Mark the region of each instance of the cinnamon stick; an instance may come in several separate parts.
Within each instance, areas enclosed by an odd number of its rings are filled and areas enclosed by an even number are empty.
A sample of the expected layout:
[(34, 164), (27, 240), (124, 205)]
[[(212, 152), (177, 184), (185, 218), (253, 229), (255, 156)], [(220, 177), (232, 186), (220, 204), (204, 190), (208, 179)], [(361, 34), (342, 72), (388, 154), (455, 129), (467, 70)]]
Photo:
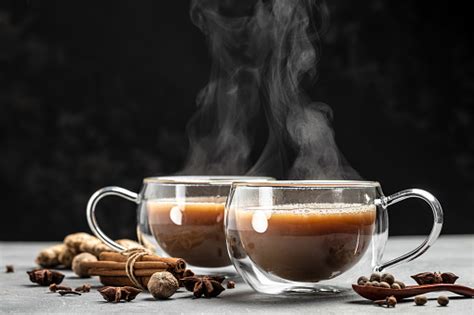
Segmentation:
[[(93, 268), (89, 269), (89, 274), (92, 276), (127, 276), (125, 269), (121, 270), (115, 269)], [(166, 267), (165, 269), (135, 269), (134, 271), (134, 275), (138, 277), (143, 276), (150, 276), (157, 272), (162, 271), (167, 271)]]
[[(92, 261), (88, 262), (82, 262), (81, 266), (88, 269), (96, 268), (95, 269), (101, 268), (102, 269), (121, 270), (125, 270), (126, 264), (125, 262), (105, 261)], [(174, 266), (171, 266), (167, 263), (159, 261), (150, 261), (140, 262), (142, 261), (134, 263), (134, 270), (143, 269), (166, 269), (166, 270), (170, 269), (174, 270)]]
[[(146, 255), (141, 257), (137, 260), (138, 262), (143, 261), (149, 261), (162, 262), (166, 263), (170, 265), (170, 269), (174, 270), (176, 272), (183, 272), (186, 268), (186, 264), (184, 260), (180, 258), (175, 258), (163, 257), (156, 255)], [(128, 257), (117, 252), (102, 252), (99, 257), (99, 260), (104, 261), (127, 262)]]

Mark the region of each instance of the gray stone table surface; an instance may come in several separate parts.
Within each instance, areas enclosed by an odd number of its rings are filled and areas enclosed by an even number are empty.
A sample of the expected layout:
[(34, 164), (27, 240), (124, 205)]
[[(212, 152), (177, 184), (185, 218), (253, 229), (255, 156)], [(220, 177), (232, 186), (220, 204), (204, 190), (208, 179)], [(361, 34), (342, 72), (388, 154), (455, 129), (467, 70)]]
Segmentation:
[[(474, 299), (456, 298), (450, 293), (445, 293), (452, 298), (447, 307), (438, 307), (435, 299), (441, 293), (430, 293), (428, 304), (420, 307), (414, 306), (412, 300), (400, 303), (393, 309), (383, 309), (370, 303), (351, 291), (347, 293), (330, 297), (286, 296), (273, 296), (255, 293), (251, 288), (239, 281), (235, 289), (225, 291), (216, 299), (193, 299), (188, 292), (179, 292), (168, 301), (156, 301), (147, 293), (141, 293), (133, 302), (114, 304), (105, 302), (99, 294), (94, 290), (81, 296), (66, 296), (62, 297), (55, 293), (48, 293), (48, 288), (39, 286), (30, 282), (25, 272), (34, 267), (33, 261), (38, 251), (49, 243), (0, 242), (0, 313), (81, 313), (85, 314), (104, 313), (207, 313), (252, 313), (273, 314), (277, 313), (330, 314), (356, 314), (360, 313), (371, 314), (393, 313), (414, 314), (422, 313), (437, 314), (474, 314)], [(460, 276), (462, 284), (474, 287), (474, 235), (460, 235), (458, 236), (442, 236), (430, 250), (419, 258), (403, 267), (396, 268), (391, 271), (400, 279), (408, 280), (411, 274), (423, 271), (452, 271)], [(417, 246), (421, 241), (421, 237), (395, 237), (389, 239), (386, 256), (393, 257)], [(76, 277), (69, 271), (65, 271), (67, 278), (62, 282), (72, 287), (82, 285), (85, 281)], [(6, 273), (2, 270), (7, 263), (15, 266), (15, 273)], [(95, 287), (101, 286), (97, 278), (85, 280)]]

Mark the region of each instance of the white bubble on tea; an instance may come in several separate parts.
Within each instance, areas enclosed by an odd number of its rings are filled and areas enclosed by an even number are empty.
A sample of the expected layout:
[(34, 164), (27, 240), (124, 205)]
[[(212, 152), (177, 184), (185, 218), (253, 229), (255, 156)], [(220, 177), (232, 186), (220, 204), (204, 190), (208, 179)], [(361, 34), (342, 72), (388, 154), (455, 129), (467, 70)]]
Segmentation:
[(255, 231), (259, 233), (263, 233), (267, 230), (268, 226), (268, 219), (266, 213), (263, 211), (257, 211), (253, 213), (252, 220), (252, 226)]
[(169, 217), (170, 216), (171, 221), (177, 225), (182, 225), (182, 212), (179, 206), (175, 206), (170, 209)]

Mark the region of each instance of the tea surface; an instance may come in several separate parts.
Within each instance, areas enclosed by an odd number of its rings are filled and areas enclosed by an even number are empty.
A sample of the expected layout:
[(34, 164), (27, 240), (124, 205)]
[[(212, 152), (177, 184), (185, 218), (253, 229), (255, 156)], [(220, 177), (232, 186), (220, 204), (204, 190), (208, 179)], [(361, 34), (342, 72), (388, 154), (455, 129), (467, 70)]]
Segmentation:
[(296, 204), (262, 208), (236, 209), (235, 216), (237, 230), (230, 233), (238, 233), (241, 244), (250, 259), (265, 271), (288, 280), (306, 282), (315, 282), (332, 278), (347, 270), (358, 262), (369, 246), (374, 229), (376, 214), (376, 207), (372, 205), (334, 204)]
[(221, 267), (231, 265), (226, 248), (223, 222), (224, 216), (224, 202), (226, 201), (221, 198), (209, 201), (209, 199), (198, 198), (194, 198), (182, 203), (178, 203), (175, 201), (168, 201), (152, 200), (147, 202), (147, 207), (150, 225), (153, 234), (155, 238), (164, 251), (171, 256), (184, 258), (191, 265), (202, 267)]

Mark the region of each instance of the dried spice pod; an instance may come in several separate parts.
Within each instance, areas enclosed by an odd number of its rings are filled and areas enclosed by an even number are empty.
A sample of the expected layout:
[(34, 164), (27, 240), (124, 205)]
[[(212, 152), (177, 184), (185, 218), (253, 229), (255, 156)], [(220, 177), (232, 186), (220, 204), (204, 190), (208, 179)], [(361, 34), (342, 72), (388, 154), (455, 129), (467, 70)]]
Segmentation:
[(56, 292), (58, 293), (62, 296), (67, 295), (79, 295), (80, 297), (81, 293), (75, 291), (69, 290), (60, 290)]
[(425, 272), (410, 276), (420, 285), (428, 284), (447, 283), (455, 283), (455, 282), (458, 278), (454, 273), (448, 272), (444, 273), (436, 272)]
[(66, 286), (62, 286), (55, 283), (54, 283), (49, 286), (49, 290), (52, 292), (55, 292), (60, 290), (65, 291), (70, 291), (73, 289), (71, 288)]
[(64, 278), (64, 274), (61, 273), (56, 271), (52, 271), (47, 269), (36, 269), (38, 270), (26, 271), (29, 276), (31, 282), (36, 283), (37, 283), (42, 286), (48, 286), (52, 284), (52, 283), (59, 284), (61, 283)]
[(83, 284), (82, 286), (75, 288), (76, 293), (77, 292), (81, 292), (85, 293), (90, 292), (91, 286), (90, 284)]
[(435, 282), (435, 276), (433, 272), (422, 272), (424, 273), (419, 273), (415, 275), (412, 275), (411, 278), (415, 280), (419, 285), (430, 284), (436, 283)]
[(442, 281), (443, 283), (447, 283), (454, 284), (459, 277), (453, 273), (449, 272), (445, 272), (441, 274)]
[(186, 277), (181, 279), (184, 286), (187, 290), (192, 292), (197, 299), (204, 295), (205, 298), (217, 297), (221, 292), (226, 289), (221, 285), (225, 277), (215, 276), (192, 276), (190, 277)]
[(119, 287), (115, 287), (107, 286), (109, 287), (105, 287), (98, 289), (98, 291), (103, 297), (107, 302), (115, 302), (115, 303), (119, 302), (123, 300), (127, 302), (131, 301), (136, 298), (137, 295), (142, 292), (142, 290), (129, 286)]

